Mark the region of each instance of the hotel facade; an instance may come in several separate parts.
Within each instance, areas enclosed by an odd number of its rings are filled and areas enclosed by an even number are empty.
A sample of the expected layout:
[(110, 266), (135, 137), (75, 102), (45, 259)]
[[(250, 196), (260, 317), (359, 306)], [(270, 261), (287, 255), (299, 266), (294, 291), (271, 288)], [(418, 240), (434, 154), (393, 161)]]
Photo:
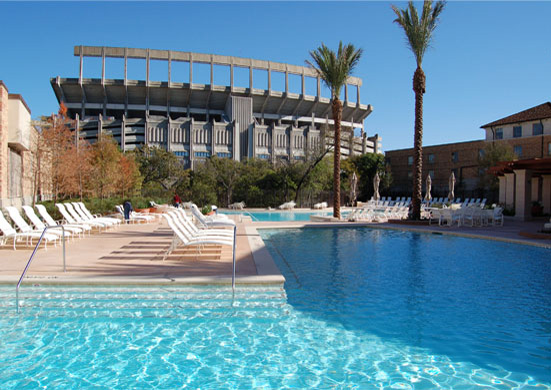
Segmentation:
[[(430, 174), (432, 181), (432, 195), (436, 197), (446, 196), (448, 192), (448, 179), (453, 171), (456, 178), (456, 196), (463, 197), (485, 197), (486, 195), (479, 184), (480, 177), (483, 173), (479, 164), (479, 159), (483, 154), (488, 144), (492, 143), (509, 145), (518, 160), (551, 158), (551, 101), (539, 105), (481, 126), (485, 133), (485, 139), (472, 141), (429, 146), (423, 147), (423, 187), (425, 184), (426, 176)], [(413, 148), (407, 149), (393, 150), (385, 152), (386, 160), (390, 165), (393, 178), (393, 195), (404, 195), (412, 193)], [(531, 200), (536, 201), (542, 201), (546, 203), (543, 195), (548, 193), (546, 187), (551, 184), (536, 175), (530, 182), (533, 187), (531, 191)], [(512, 208), (515, 202), (511, 200), (504, 203)], [(496, 202), (501, 199), (496, 198), (491, 200)], [(551, 212), (546, 205), (546, 212)]]
[[(237, 160), (257, 158), (273, 161), (291, 161), (305, 159), (312, 150), (332, 143), (333, 122), (330, 99), (321, 96), (321, 79), (312, 68), (256, 59), (165, 50), (84, 46), (74, 46), (74, 55), (79, 57), (79, 78), (51, 78), (51, 85), (59, 102), (66, 105), (70, 117), (76, 121), (75, 130), (80, 138), (93, 142), (104, 134), (112, 135), (124, 152), (145, 145), (157, 146), (173, 152), (181, 158), (186, 168), (193, 168), (196, 163), (214, 155)], [(344, 156), (366, 153), (381, 153), (381, 138), (377, 135), (367, 137), (363, 122), (373, 110), (372, 106), (360, 103), (361, 78), (349, 77), (344, 89), (341, 151)], [(85, 58), (94, 57), (101, 59), (101, 75), (96, 78), (84, 78)], [(106, 59), (118, 59), (124, 68), (124, 76), (119, 79), (106, 79)], [(145, 68), (145, 80), (133, 80), (128, 78), (128, 63), (139, 60)], [(153, 64), (165, 67), (166, 77), (159, 81), (152, 80), (150, 69)], [(193, 77), (196, 68), (206, 69), (210, 83), (197, 83)], [(248, 75), (245, 87), (236, 83), (236, 73)], [(183, 74), (176, 75), (175, 67), (184, 64), (186, 82), (179, 82)], [(228, 85), (218, 85), (219, 73), (229, 76)], [(271, 81), (276, 77), (284, 81), (282, 88), (276, 88)], [(315, 95), (307, 94), (305, 84), (315, 85)], [(291, 92), (290, 80), (298, 81), (299, 91)], [(256, 88), (258, 79), (262, 79), (263, 88)], [(354, 129), (359, 129), (360, 137), (354, 135)]]
[(24, 204), (32, 203), (34, 188), (39, 183), (34, 179), (32, 148), (38, 134), (31, 124), (31, 111), (22, 96), (18, 94), (9, 93), (7, 86), (0, 79), (0, 207), (13, 206), (19, 207)]

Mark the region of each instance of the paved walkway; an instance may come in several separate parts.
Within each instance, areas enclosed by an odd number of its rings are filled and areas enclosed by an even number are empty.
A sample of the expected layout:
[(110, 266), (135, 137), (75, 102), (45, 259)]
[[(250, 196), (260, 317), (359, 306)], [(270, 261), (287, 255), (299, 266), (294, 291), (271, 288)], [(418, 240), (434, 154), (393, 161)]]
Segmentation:
[[(93, 234), (82, 239), (77, 239), (66, 243), (66, 251), (67, 273), (62, 271), (62, 246), (42, 248), (38, 251), (28, 273), (28, 278), (53, 282), (77, 282), (88, 281), (92, 283), (169, 283), (175, 281), (203, 283), (230, 282), (232, 273), (232, 251), (230, 247), (214, 246), (205, 247), (199, 252), (195, 246), (174, 251), (164, 261), (163, 258), (172, 241), (172, 231), (163, 223), (124, 225), (114, 230)], [(0, 282), (16, 282), (23, 270), (32, 252), (31, 248), (14, 250), (9, 245), (0, 249)], [(239, 224), (237, 232), (236, 253), (236, 276), (245, 282), (249, 277), (258, 275), (253, 257), (243, 225)]]

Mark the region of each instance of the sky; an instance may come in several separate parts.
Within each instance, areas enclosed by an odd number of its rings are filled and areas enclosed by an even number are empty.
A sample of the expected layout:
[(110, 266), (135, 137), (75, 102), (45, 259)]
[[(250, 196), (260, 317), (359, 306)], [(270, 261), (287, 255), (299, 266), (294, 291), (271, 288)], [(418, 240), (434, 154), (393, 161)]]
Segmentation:
[[(406, 7), (405, 2), (312, 2), (19, 2), (0, 1), (0, 13), (3, 27), (0, 36), (0, 78), (12, 93), (21, 94), (36, 117), (57, 111), (58, 103), (50, 84), (50, 77), (78, 77), (79, 58), (73, 56), (73, 46), (80, 45), (165, 49), (245, 57), (301, 65), (309, 58), (309, 52), (324, 43), (331, 48), (337, 48), (339, 41), (352, 43), (365, 51), (353, 75), (362, 78), (360, 103), (373, 105), (374, 111), (364, 122), (368, 135), (380, 134), (384, 151), (413, 147), (414, 98), (412, 78), (417, 63), (406, 44), (404, 33), (396, 23), (391, 6)], [(424, 145), (483, 139), (484, 135), (481, 125), (551, 100), (551, 49), (549, 24), (551, 2), (476, 2), (448, 1), (434, 35), (433, 43), (422, 62), (427, 78), (427, 90), (424, 96)], [(109, 59), (106, 65), (106, 78), (123, 78), (123, 60)], [(101, 59), (85, 58), (84, 77), (101, 77)], [(129, 61), (128, 78), (145, 79), (145, 62)], [(166, 63), (157, 62), (151, 66), (151, 79), (166, 79)], [(208, 72), (194, 65), (194, 82), (208, 82)], [(173, 68), (174, 81), (186, 81), (188, 76), (185, 66)], [(215, 84), (229, 83), (229, 77), (215, 70)], [(248, 73), (236, 73), (236, 83), (247, 86)], [(267, 84), (262, 74), (254, 74), (255, 89)], [(299, 91), (298, 79), (290, 79), (290, 91)], [(314, 95), (315, 84), (307, 83), (306, 92)], [(274, 89), (283, 79), (276, 77), (272, 79)], [(325, 88), (321, 96), (330, 96)]]

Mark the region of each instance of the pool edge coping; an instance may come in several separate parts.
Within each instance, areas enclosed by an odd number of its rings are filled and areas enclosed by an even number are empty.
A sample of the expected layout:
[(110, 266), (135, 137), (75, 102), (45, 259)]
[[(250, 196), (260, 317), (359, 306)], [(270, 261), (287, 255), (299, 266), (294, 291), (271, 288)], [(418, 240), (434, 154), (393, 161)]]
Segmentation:
[(292, 229), (315, 228), (330, 228), (328, 227), (339, 228), (368, 227), (370, 228), (388, 230), (395, 230), (440, 235), (449, 235), (459, 237), (475, 239), (479, 239), (502, 242), (539, 247), (546, 249), (551, 249), (551, 243), (538, 242), (520, 239), (516, 239), (512, 238), (460, 232), (452, 231), (439, 230), (423, 227), (410, 227), (406, 225), (380, 224), (362, 222), (358, 223), (344, 222), (346, 221), (336, 222), (311, 222), (297, 223), (293, 225), (288, 225), (281, 223), (277, 226), (258, 226), (257, 229)]

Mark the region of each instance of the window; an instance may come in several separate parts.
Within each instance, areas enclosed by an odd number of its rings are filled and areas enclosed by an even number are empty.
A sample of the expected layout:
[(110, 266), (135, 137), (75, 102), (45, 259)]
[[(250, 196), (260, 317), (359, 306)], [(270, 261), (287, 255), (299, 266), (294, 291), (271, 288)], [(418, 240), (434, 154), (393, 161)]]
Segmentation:
[(294, 156), (294, 160), (304, 160), (304, 157), (302, 156)]
[(498, 128), (497, 130), (496, 128), (495, 135), (495, 139), (499, 140), (502, 139), (503, 139), (503, 130), (502, 128)]
[(452, 162), (457, 162), (459, 161), (458, 152), (452, 152), (451, 155)]
[(480, 167), (478, 170), (479, 177), (480, 176), (484, 176), (486, 174), (487, 170), (487, 168)]
[(210, 157), (210, 152), (209, 152), (203, 151), (205, 152), (195, 152), (195, 157)]
[(522, 137), (522, 126), (514, 126), (513, 129), (513, 137), (516, 138)]
[(187, 151), (175, 151), (174, 154), (178, 157), (185, 157), (189, 156), (189, 152)]
[(484, 158), (485, 154), (485, 150), (483, 149), (479, 149), (478, 151), (478, 155), (480, 159)]
[(548, 155), (550, 155), (551, 157), (551, 142), (549, 142), (548, 145)]
[(216, 154), (216, 155), (221, 158), (230, 158), (232, 157), (231, 153), (223, 152), (219, 153)]
[(521, 157), (522, 155), (522, 147), (521, 145), (518, 145), (514, 146), (514, 152), (517, 157)]
[(432, 178), (430, 179), (434, 179), (434, 170), (429, 170), (428, 175)]
[(533, 127), (533, 135), (542, 135), (543, 133), (543, 127), (542, 123), (534, 123), (532, 127)]
[(431, 164), (433, 164), (435, 160), (435, 158), (434, 154), (429, 154), (428, 157), (428, 162)]
[(413, 174), (410, 170), (408, 173), (408, 179), (412, 179), (413, 178)]
[(267, 154), (260, 154), (256, 156), (258, 157), (257, 158), (265, 160), (267, 160), (271, 157)]
[(413, 156), (408, 156), (408, 161), (407, 159), (408, 163), (408, 167), (409, 166), (413, 165)]

